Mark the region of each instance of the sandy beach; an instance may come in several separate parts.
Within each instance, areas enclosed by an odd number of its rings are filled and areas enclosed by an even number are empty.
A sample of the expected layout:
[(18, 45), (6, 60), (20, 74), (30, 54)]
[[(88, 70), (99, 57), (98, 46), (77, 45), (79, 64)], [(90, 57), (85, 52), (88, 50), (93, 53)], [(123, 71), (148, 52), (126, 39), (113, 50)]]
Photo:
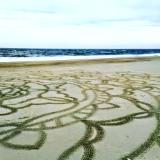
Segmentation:
[(13, 63), (3, 62), (0, 63), (0, 160), (81, 160), (160, 160), (160, 57), (142, 57), (140, 58), (100, 59), (60, 61), (26, 62), (11, 62)]

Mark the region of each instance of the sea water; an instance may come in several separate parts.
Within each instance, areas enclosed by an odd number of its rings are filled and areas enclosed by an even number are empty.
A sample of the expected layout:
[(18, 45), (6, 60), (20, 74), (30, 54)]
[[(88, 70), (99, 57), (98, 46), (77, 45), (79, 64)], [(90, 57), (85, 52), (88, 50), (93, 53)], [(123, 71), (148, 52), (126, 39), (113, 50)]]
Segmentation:
[(99, 59), (106, 58), (119, 58), (143, 56), (160, 56), (160, 49), (41, 49), (23, 48), (0, 48), (0, 62), (25, 61), (34, 61), (53, 60), (62, 60), (85, 59), (96, 59), (101, 58)]

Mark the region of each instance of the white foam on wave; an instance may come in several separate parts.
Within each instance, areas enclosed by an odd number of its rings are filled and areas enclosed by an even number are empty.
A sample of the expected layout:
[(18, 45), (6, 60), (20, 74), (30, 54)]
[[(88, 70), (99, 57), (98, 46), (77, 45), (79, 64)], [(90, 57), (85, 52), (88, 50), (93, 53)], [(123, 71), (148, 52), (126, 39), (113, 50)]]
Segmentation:
[(147, 54), (133, 55), (129, 54), (125, 55), (99, 55), (83, 56), (61, 56), (45, 57), (0, 57), (0, 63), (3, 62), (32, 62), (37, 61), (35, 62), (39, 61), (41, 62), (46, 61), (58, 61), (75, 60), (89, 60), (104, 59), (125, 58), (129, 58), (146, 57), (160, 57), (160, 53), (156, 53), (154, 54)]

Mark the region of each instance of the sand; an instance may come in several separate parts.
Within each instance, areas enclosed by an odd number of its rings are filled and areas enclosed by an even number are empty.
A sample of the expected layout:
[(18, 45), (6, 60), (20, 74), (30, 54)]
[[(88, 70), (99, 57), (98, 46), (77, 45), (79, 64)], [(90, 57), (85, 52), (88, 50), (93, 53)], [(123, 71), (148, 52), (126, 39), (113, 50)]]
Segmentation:
[(145, 58), (139, 58), (86, 60), (44, 62), (42, 63), (27, 62), (23, 63), (0, 63), (0, 159), (5, 160), (82, 160), (154, 160), (160, 160), (160, 58), (156, 57)]

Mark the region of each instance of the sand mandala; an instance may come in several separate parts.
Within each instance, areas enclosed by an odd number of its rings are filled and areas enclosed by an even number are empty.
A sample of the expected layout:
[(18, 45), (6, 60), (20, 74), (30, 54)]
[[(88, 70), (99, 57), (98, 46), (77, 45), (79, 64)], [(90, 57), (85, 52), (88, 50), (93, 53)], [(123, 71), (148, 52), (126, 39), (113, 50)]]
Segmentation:
[[(97, 151), (97, 147), (107, 136), (107, 128), (115, 128), (120, 126), (124, 126), (135, 121), (145, 121), (149, 118), (154, 118), (155, 121), (154, 126), (150, 133), (142, 143), (136, 146), (128, 153), (124, 153), (118, 160), (132, 160), (142, 155), (144, 155), (156, 145), (160, 147), (160, 76), (156, 75), (142, 74), (134, 74), (129, 72), (125, 73), (104, 74), (97, 72), (82, 72), (84, 71), (74, 72), (71, 71), (66, 73), (36, 72), (25, 73), (24, 75), (16, 73), (13, 75), (9, 74), (0, 76), (0, 148), (4, 147), (10, 150), (28, 151), (29, 150), (38, 150), (43, 148), (47, 140), (47, 135), (50, 130), (54, 131), (58, 129), (60, 130), (64, 127), (67, 127), (79, 123), (85, 126), (85, 131), (79, 140), (63, 151), (57, 158), (59, 160), (63, 160), (72, 159), (72, 155), (81, 149), (81, 155), (76, 159), (87, 160), (91, 160), (96, 159)], [(27, 133), (31, 134), (35, 137), (35, 141), (31, 144), (26, 144), (20, 140), (15, 143), (14, 139), (18, 139), (25, 132), (27, 140)], [(54, 159), (51, 156), (50, 159)], [(107, 157), (103, 158), (106, 160)]]

